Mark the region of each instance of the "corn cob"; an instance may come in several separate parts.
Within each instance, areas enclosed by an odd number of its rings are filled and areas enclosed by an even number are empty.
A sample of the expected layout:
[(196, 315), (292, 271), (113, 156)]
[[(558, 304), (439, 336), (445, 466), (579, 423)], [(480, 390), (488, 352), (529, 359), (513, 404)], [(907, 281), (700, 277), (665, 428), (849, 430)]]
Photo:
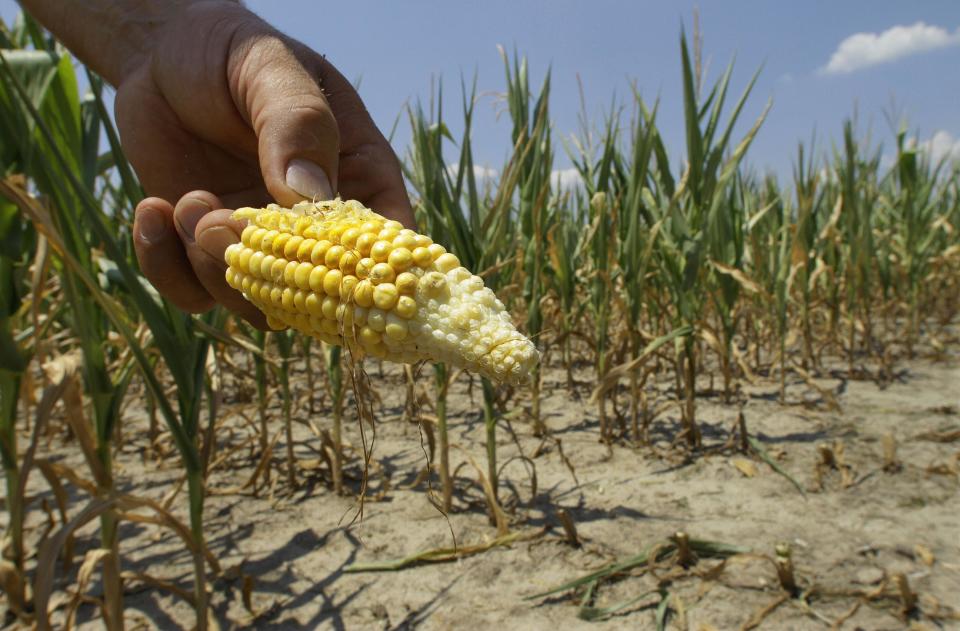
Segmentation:
[(525, 380), (540, 357), (533, 344), (515, 329), (503, 304), (480, 278), (462, 267), (457, 257), (427, 237), (383, 217), (357, 202), (336, 200), (315, 203), (305, 202), (288, 209), (273, 204), (265, 208), (240, 208), (233, 213), (234, 219), (249, 220), (240, 241), (226, 250), (226, 281), (266, 314), (269, 326), (275, 329), (290, 327), (330, 344), (347, 346), (352, 352), (402, 363), (431, 360), (463, 367), (500, 382), (519, 383)]

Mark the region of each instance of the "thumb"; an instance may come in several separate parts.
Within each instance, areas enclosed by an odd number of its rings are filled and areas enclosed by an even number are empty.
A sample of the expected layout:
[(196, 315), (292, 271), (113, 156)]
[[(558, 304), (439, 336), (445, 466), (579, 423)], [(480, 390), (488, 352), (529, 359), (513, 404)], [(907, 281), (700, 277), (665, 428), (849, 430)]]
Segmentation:
[(289, 48), (274, 40), (263, 46), (254, 45), (246, 58), (255, 60), (253, 64), (243, 63), (244, 72), (239, 77), (239, 93), (243, 95), (248, 117), (257, 137), (259, 162), (265, 184), (272, 197), (280, 204), (291, 205), (303, 200), (325, 200), (333, 198), (337, 190), (338, 161), (340, 142), (337, 122), (325, 97), (316, 81), (296, 58)]

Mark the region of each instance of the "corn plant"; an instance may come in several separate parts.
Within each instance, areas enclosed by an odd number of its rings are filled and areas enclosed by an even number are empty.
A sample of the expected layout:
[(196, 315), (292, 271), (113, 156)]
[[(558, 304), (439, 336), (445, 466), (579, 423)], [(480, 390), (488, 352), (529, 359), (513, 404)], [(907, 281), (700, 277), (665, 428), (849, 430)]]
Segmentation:
[(548, 218), (547, 239), (547, 254), (549, 261), (547, 281), (558, 311), (559, 330), (556, 335), (555, 343), (561, 344), (568, 391), (574, 392), (572, 344), (575, 332), (575, 325), (579, 322), (585, 306), (578, 293), (577, 262), (582, 256), (582, 236), (586, 222), (578, 211), (579, 207), (573, 201), (569, 192), (561, 195), (553, 206)]
[(858, 144), (854, 135), (854, 123), (848, 119), (844, 124), (842, 152), (837, 150), (834, 158), (839, 179), (838, 202), (841, 211), (839, 225), (842, 236), (840, 248), (845, 290), (845, 304), (849, 321), (847, 345), (848, 371), (853, 374), (856, 351), (856, 335), (858, 318), (864, 329), (865, 349), (869, 354), (872, 341), (871, 328), (871, 303), (870, 294), (875, 272), (875, 260), (873, 230), (873, 217), (878, 195), (876, 179), (880, 158), (879, 150), (871, 156), (863, 156), (862, 143)]
[(800, 315), (803, 344), (804, 368), (814, 369), (818, 364), (814, 351), (813, 310), (814, 287), (811, 282), (819, 260), (818, 251), (818, 239), (819, 229), (825, 219), (820, 216), (824, 207), (819, 175), (815, 169), (814, 142), (810, 142), (810, 151), (806, 151), (803, 142), (798, 145), (797, 159), (793, 167), (793, 184), (795, 200), (796, 215), (791, 258), (793, 266), (797, 266), (797, 276), (795, 285), (799, 288), (801, 315)]
[(658, 252), (660, 271), (673, 299), (676, 325), (691, 327), (693, 334), (683, 338), (681, 361), (683, 380), (683, 433), (689, 445), (694, 446), (700, 444), (700, 434), (696, 423), (695, 402), (697, 367), (696, 341), (700, 336), (704, 304), (703, 282), (711, 253), (724, 250), (724, 239), (731, 237), (723, 226), (730, 226), (727, 217), (730, 212), (727, 191), (747, 150), (766, 116), (766, 108), (728, 156), (733, 129), (757, 78), (755, 74), (728, 116), (726, 126), (721, 129), (720, 124), (733, 67), (729, 65), (721, 77), (704, 97), (700, 95), (685, 36), (680, 35), (687, 157), (687, 165), (678, 186), (674, 187), (674, 178), (668, 174), (669, 168), (665, 150), (658, 148), (657, 157), (660, 196), (656, 203), (659, 218), (664, 222)]
[(906, 337), (906, 345), (909, 357), (913, 357), (915, 343), (919, 334), (921, 295), (934, 252), (942, 251), (942, 244), (939, 240), (940, 232), (934, 224), (941, 218), (941, 200), (949, 199), (937, 188), (944, 162), (934, 165), (914, 148), (907, 147), (905, 129), (897, 134), (897, 161), (892, 173), (892, 190), (880, 197), (880, 207), (884, 214), (880, 218), (888, 232), (894, 235), (888, 242), (903, 271), (909, 324)]
[[(257, 405), (259, 421), (259, 437), (260, 457), (265, 459), (270, 448), (268, 413), (268, 388), (269, 384), (267, 368), (267, 363), (264, 357), (268, 339), (268, 333), (264, 331), (253, 329), (251, 333), (251, 339), (259, 351), (250, 354), (254, 365), (254, 375), (256, 384)], [(264, 470), (264, 474), (268, 483), (270, 479), (270, 469), (268, 465)]]
[[(472, 118), (476, 100), (476, 82), (470, 90), (462, 83), (464, 132), (461, 138), (459, 160), (452, 170), (444, 160), (443, 142), (454, 140), (444, 122), (442, 106), (442, 85), (428, 115), (421, 105), (407, 109), (413, 136), (408, 163), (404, 168), (411, 183), (419, 195), (421, 214), (431, 217), (432, 238), (457, 255), (463, 265), (484, 276), (485, 284), (496, 291), (501, 278), (508, 278), (510, 273), (508, 255), (512, 248), (510, 238), (515, 232), (508, 212), (519, 177), (519, 162), (527, 146), (516, 148), (501, 176), (491, 200), (482, 200), (475, 175), (471, 139)], [(496, 391), (492, 383), (482, 377), (484, 405), (483, 413), (487, 453), (487, 478), (491, 488), (491, 503), (496, 503), (498, 471), (496, 461), (496, 426), (498, 416), (495, 409)]]
[[(287, 481), (292, 492), (297, 485), (292, 422), (292, 392), (290, 382), (290, 365), (292, 360), (294, 347), (294, 332), (288, 329), (277, 333), (274, 336), (280, 360), (276, 370), (282, 399), (282, 413), (285, 433)], [(340, 452), (339, 445), (336, 451)], [(339, 434), (339, 429), (334, 433)], [(338, 440), (335, 444), (340, 445)]]
[[(611, 301), (615, 268), (618, 205), (615, 195), (614, 180), (617, 152), (617, 139), (619, 132), (619, 115), (612, 109), (599, 139), (597, 139), (587, 120), (585, 111), (581, 113), (581, 137), (576, 141), (577, 155), (571, 156), (584, 184), (585, 199), (589, 199), (588, 229), (585, 239), (585, 249), (590, 261), (588, 303), (594, 326), (595, 368), (598, 380), (603, 381), (609, 367)], [(613, 438), (607, 415), (605, 396), (597, 399), (601, 439), (609, 445)]]
[(343, 461), (342, 438), (342, 420), (344, 405), (344, 396), (343, 369), (340, 346), (324, 345), (324, 351), (326, 371), (331, 393), (332, 417), (332, 427), (331, 440), (333, 448), (332, 473), (334, 492), (339, 495), (343, 493)]
[(26, 254), (30, 249), (31, 232), (21, 219), (14, 204), (0, 196), (0, 281), (0, 452), (6, 485), (6, 507), (8, 514), (9, 553), (16, 570), (22, 574), (24, 558), (23, 527), (23, 499), (19, 491), (21, 471), (18, 458), (17, 431), (16, 425), (22, 378), (32, 351), (17, 339), (14, 326), (27, 290), (25, 280)]
[[(203, 523), (204, 481), (198, 437), (208, 340), (195, 333), (191, 317), (183, 314), (151, 292), (121, 242), (129, 240), (129, 232), (109, 223), (119, 217), (102, 212), (100, 201), (93, 195), (100, 124), (104, 126), (114, 160), (120, 164), (123, 154), (102, 102), (97, 95), (82, 112), (69, 57), (52, 51), (33, 53), (32, 64), (47, 64), (44, 93), (34, 92), (35, 83), (24, 83), (3, 57), (2, 76), (6, 103), (26, 124), (19, 141), (32, 157), (27, 169), (39, 189), (51, 197), (52, 215), (23, 192), (18, 199), (22, 211), (29, 213), (38, 229), (44, 231), (65, 267), (64, 285), (75, 304), (71, 318), (85, 355), (85, 375), (94, 413), (99, 465), (98, 484), (107, 493), (112, 487), (109, 443), (127, 377), (121, 374), (118, 381), (112, 383), (103, 350), (97, 341), (105, 338), (108, 324), (124, 338), (140, 371), (157, 402), (184, 463), (187, 480), (195, 578), (195, 600), (198, 629), (207, 626), (207, 602)], [(155, 364), (149, 359), (122, 306), (110, 298), (95, 278), (92, 244), (101, 247), (118, 284), (142, 316), (176, 384), (179, 414), (171, 405), (155, 373)], [(107, 507), (101, 532), (105, 547), (116, 550), (116, 521)], [(116, 605), (108, 604), (107, 625), (122, 625), (122, 616)], [(122, 187), (126, 194), (137, 195), (140, 187), (129, 181)], [(117, 170), (122, 180), (131, 176), (128, 167)], [(119, 589), (117, 578), (108, 590)], [(110, 555), (119, 564), (118, 553)], [(36, 97), (51, 94), (50, 100)], [(125, 199), (130, 206), (136, 199)]]
[[(100, 122), (94, 99), (80, 100), (74, 70), (69, 57), (53, 47), (44, 50), (8, 51), (3, 56), (2, 106), (4, 118), (9, 121), (7, 143), (17, 147), (23, 157), (21, 166), (43, 195), (50, 199), (52, 228), (59, 235), (61, 244), (87, 275), (95, 276), (100, 268), (89, 246), (92, 237), (80, 219), (78, 196), (63, 184), (70, 176), (86, 191), (93, 191), (96, 178)], [(91, 404), (96, 452), (85, 454), (100, 493), (108, 496), (114, 488), (111, 441), (130, 374), (128, 368), (113, 369), (109, 343), (110, 323), (75, 271), (68, 267), (63, 270), (61, 282), (70, 305), (70, 323), (79, 343), (84, 359), (84, 379)], [(117, 531), (118, 521), (114, 511), (106, 510), (101, 516), (101, 546), (112, 552), (105, 566), (106, 604), (105, 618), (108, 628), (122, 628), (122, 612)]]
[(758, 187), (750, 196), (751, 212), (750, 238), (754, 243), (754, 262), (764, 271), (757, 276), (764, 280), (764, 291), (760, 299), (767, 303), (774, 329), (772, 339), (776, 345), (775, 352), (779, 362), (780, 392), (781, 403), (785, 401), (787, 351), (786, 346), (789, 330), (788, 316), (792, 282), (795, 277), (795, 270), (793, 262), (793, 240), (798, 228), (791, 220), (793, 213), (788, 199), (782, 196), (773, 179), (767, 177), (763, 188)]
[[(511, 138), (516, 151), (520, 152), (517, 167), (517, 207), (518, 246), (521, 250), (521, 263), (516, 270), (522, 277), (524, 301), (527, 309), (526, 334), (533, 339), (539, 350), (543, 350), (542, 332), (543, 328), (542, 302), (546, 272), (545, 239), (548, 228), (548, 217), (551, 194), (550, 178), (553, 168), (553, 152), (551, 140), (549, 115), (550, 73), (546, 76), (535, 101), (531, 103), (527, 62), (514, 57), (512, 65), (502, 50), (507, 86), (506, 98), (512, 122)], [(542, 435), (546, 430), (540, 413), (541, 379), (539, 365), (531, 377), (531, 414), (535, 435)]]
[[(650, 197), (650, 169), (658, 133), (656, 125), (657, 104), (649, 111), (636, 89), (634, 95), (636, 105), (629, 150), (618, 162), (618, 170), (622, 173), (620, 234), (617, 245), (617, 260), (625, 306), (626, 326), (629, 338), (630, 360), (635, 366), (630, 372), (630, 410), (632, 437), (635, 442), (647, 439), (648, 417), (643, 389), (647, 373), (642, 379), (639, 374), (640, 358), (643, 348), (643, 325), (641, 318), (649, 301), (651, 265), (658, 235), (661, 225), (647, 206), (647, 201)], [(641, 416), (644, 430), (641, 437), (640, 424)]]

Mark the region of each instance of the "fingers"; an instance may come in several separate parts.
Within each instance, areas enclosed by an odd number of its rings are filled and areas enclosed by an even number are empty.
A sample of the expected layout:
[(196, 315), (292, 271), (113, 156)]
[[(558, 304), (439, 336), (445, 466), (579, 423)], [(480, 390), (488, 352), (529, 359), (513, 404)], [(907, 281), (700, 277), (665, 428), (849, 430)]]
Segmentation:
[[(390, 145), (377, 127), (352, 84), (332, 65), (325, 59), (313, 54), (312, 72), (317, 76), (324, 88), (324, 92), (339, 126), (340, 136), (339, 191), (344, 198), (358, 199), (379, 213), (396, 220), (411, 228), (416, 228), (414, 216), (402, 175), (398, 158)], [(302, 56), (308, 54), (301, 51)]]
[(152, 283), (159, 293), (182, 310), (193, 313), (207, 311), (214, 305), (213, 299), (194, 274), (182, 242), (174, 225), (174, 209), (167, 201), (157, 198), (148, 198), (139, 203), (135, 211), (134, 230), (134, 246), (141, 270), (147, 279)]
[(224, 257), (226, 248), (240, 240), (243, 224), (230, 218), (232, 211), (220, 209), (222, 205), (216, 196), (206, 191), (194, 191), (181, 198), (173, 212), (176, 229), (184, 245), (185, 253), (196, 279), (213, 302), (219, 303), (261, 329), (267, 328), (265, 316), (239, 292), (230, 287), (225, 281), (226, 264)]
[(347, 199), (357, 199), (380, 214), (400, 222), (410, 229), (417, 229), (415, 218), (396, 158), (387, 144), (383, 146), (368, 146), (361, 151), (341, 158), (340, 167), (342, 185), (340, 194)]
[(326, 200), (334, 197), (337, 187), (340, 134), (336, 120), (320, 87), (281, 37), (258, 33), (238, 47), (227, 65), (231, 88), (242, 114), (249, 122), (257, 137), (260, 168), (268, 191), (281, 204), (289, 206), (305, 199)]
[(214, 299), (258, 328), (264, 330), (268, 330), (265, 315), (239, 292), (228, 285), (225, 280), (226, 263), (224, 258), (226, 249), (233, 244), (239, 242), (244, 225), (230, 218), (232, 211), (223, 209), (212, 211), (203, 217), (197, 226), (196, 241), (200, 252), (190, 258), (198, 275)]
[(305, 199), (329, 199), (336, 195), (357, 199), (384, 215), (415, 228), (415, 221), (396, 155), (373, 121), (353, 86), (325, 59), (298, 43), (270, 35), (269, 31), (248, 38), (231, 59), (228, 70), (235, 99), (257, 136), (261, 170), (268, 190), (279, 203), (289, 205)]

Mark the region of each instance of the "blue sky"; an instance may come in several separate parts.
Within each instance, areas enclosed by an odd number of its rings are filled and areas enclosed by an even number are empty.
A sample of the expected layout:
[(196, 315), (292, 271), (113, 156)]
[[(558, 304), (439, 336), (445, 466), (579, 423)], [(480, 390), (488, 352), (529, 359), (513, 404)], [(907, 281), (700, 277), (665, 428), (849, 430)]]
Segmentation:
[[(432, 78), (444, 78), (448, 115), (459, 113), (459, 78), (477, 73), (481, 100), (477, 109), (474, 142), (478, 163), (499, 167), (509, 149), (509, 121), (498, 117), (497, 93), (504, 89), (503, 69), (497, 44), (529, 57), (534, 85), (538, 86), (549, 65), (553, 74), (552, 112), (557, 135), (565, 138), (577, 130), (579, 75), (586, 90), (588, 112), (598, 123), (615, 95), (626, 103), (634, 80), (646, 99), (661, 98), (659, 122), (676, 161), (682, 153), (682, 108), (678, 40), (682, 22), (691, 28), (694, 3), (545, 0), (484, 1), (320, 2), (313, 0), (247, 0), (248, 6), (283, 31), (323, 53), (350, 79), (360, 79), (360, 93), (381, 129), (388, 131), (406, 104), (429, 98)], [(774, 2), (765, 0), (703, 1), (698, 4), (709, 80), (715, 78), (735, 55), (734, 89), (740, 91), (761, 63), (764, 68), (743, 117), (751, 123), (770, 98), (773, 108), (748, 157), (753, 166), (788, 175), (798, 140), (808, 140), (815, 128), (822, 147), (840, 136), (843, 119), (858, 111), (861, 131), (871, 130), (876, 142), (893, 143), (886, 113), (895, 112), (908, 118), (912, 130), (939, 154), (960, 155), (960, 5), (954, 0), (907, 2), (889, 0)], [(395, 149), (405, 153), (408, 135), (404, 118), (395, 137)], [(0, 0), (0, 15), (7, 19), (18, 9), (12, 0)], [(570, 166), (562, 149), (557, 155), (557, 168)]]

